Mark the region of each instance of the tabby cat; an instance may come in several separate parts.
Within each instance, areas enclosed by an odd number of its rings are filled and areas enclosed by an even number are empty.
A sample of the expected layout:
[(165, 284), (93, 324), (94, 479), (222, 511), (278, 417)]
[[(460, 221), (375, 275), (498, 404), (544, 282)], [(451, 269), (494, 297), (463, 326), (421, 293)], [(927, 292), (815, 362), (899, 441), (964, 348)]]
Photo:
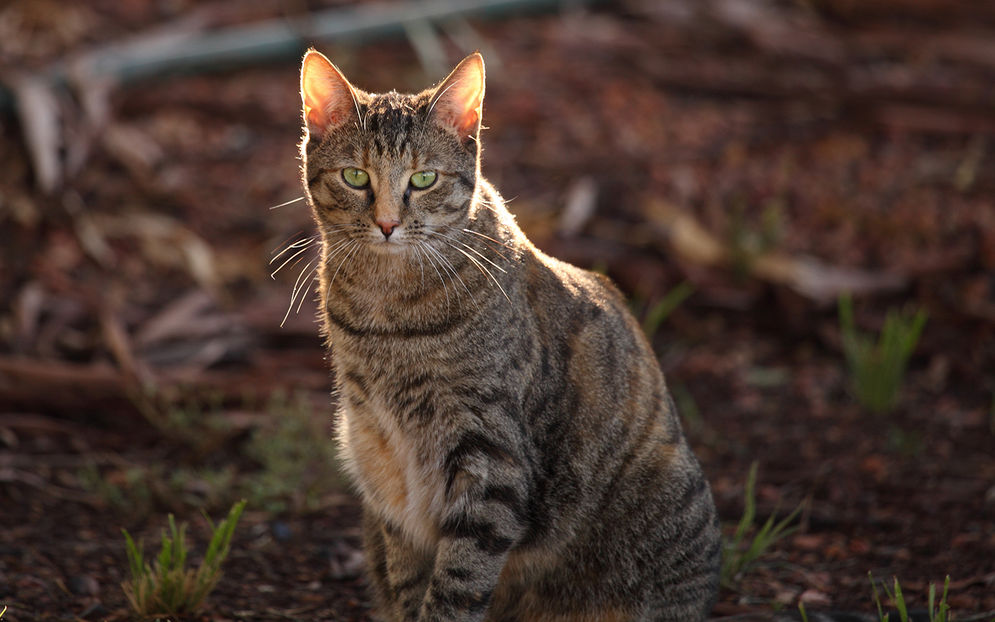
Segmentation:
[(417, 94), (371, 94), (353, 87), (323, 55), (311, 49), (304, 58), (300, 80), (306, 130), (302, 145), (303, 181), (322, 242), (320, 281), (321, 310), (339, 390), (338, 434), (345, 463), (362, 496), (364, 545), (378, 613), (386, 621), (692, 621), (706, 618), (719, 585), (720, 531), (709, 486), (685, 439), (657, 361), (618, 290), (606, 278), (543, 255), (521, 232), (497, 191), (480, 175), (480, 134), (485, 68), (480, 54), (469, 55), (440, 85)]

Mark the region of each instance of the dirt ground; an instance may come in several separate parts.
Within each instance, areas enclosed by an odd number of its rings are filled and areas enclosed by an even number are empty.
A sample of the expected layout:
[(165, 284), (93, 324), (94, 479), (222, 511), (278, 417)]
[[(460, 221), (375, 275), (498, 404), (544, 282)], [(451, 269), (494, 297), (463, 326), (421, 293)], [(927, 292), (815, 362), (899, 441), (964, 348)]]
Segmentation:
[[(805, 504), (795, 530), (721, 592), (714, 617), (780, 609), (874, 611), (869, 579), (898, 579), (911, 606), (924, 608), (928, 586), (949, 576), (951, 609), (959, 620), (995, 618), (995, 155), (995, 11), (981, 3), (904, 0), (846, 2), (644, 0), (470, 21), (445, 27), (467, 40), (441, 39), (447, 66), (479, 47), (488, 63), (483, 172), (499, 188), (530, 238), (549, 253), (613, 277), (644, 321), (674, 291), (691, 292), (659, 325), (649, 319), (651, 337), (730, 535), (743, 512), (747, 472), (757, 462), (757, 524)], [(131, 617), (120, 585), (128, 573), (121, 528), (143, 537), (150, 553), (169, 512), (190, 523), (195, 551), (202, 551), (209, 532), (201, 511), (218, 518), (239, 497), (249, 498), (223, 577), (196, 620), (369, 620), (369, 605), (359, 567), (358, 504), (332, 465), (330, 376), (314, 316), (314, 291), (301, 275), (315, 252), (309, 247), (274, 276), (273, 255), (311, 233), (310, 213), (300, 198), (298, 55), (118, 84), (90, 76), (46, 99), (26, 99), (24, 80), (85, 50), (199, 15), (211, 29), (327, 10), (332, 3), (252, 4), (132, 1), (79, 3), (13, 1), (0, 8), (0, 81), (23, 99), (19, 115), (8, 105), (0, 118), (0, 603), (8, 620), (123, 620)], [(875, 415), (853, 398), (835, 301), (852, 289), (858, 327), (877, 332), (891, 310), (925, 309), (929, 318), (893, 410)], [(398, 37), (318, 46), (365, 90), (420, 90), (446, 72)]]

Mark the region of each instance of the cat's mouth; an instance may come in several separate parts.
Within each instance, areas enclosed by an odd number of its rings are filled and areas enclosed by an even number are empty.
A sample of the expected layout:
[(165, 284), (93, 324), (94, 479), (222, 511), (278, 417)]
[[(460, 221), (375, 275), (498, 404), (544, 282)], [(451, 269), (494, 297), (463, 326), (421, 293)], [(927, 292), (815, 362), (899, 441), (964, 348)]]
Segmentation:
[(376, 252), (381, 254), (394, 255), (408, 252), (410, 248), (410, 242), (400, 231), (396, 231), (389, 236), (378, 235), (367, 242), (367, 247)]

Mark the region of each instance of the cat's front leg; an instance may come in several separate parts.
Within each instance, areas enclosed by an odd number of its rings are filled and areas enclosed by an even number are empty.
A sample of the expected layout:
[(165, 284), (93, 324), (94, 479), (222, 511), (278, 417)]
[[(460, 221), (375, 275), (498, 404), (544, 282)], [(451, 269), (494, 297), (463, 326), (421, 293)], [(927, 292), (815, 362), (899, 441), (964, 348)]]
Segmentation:
[(459, 621), (466, 622), (483, 620), (510, 550), (519, 543), (526, 530), (527, 481), (512, 455), (483, 437), (473, 437), (476, 447), (457, 446), (450, 455), (446, 491), (447, 506), (439, 527), (440, 538), (431, 578), (418, 621), (423, 622)]
[(363, 525), (364, 547), (366, 551), (369, 576), (373, 588), (376, 602), (382, 616), (391, 622), (413, 622), (417, 620), (433, 569), (432, 556), (418, 551), (407, 542), (399, 531), (384, 521), (368, 508), (364, 510)]

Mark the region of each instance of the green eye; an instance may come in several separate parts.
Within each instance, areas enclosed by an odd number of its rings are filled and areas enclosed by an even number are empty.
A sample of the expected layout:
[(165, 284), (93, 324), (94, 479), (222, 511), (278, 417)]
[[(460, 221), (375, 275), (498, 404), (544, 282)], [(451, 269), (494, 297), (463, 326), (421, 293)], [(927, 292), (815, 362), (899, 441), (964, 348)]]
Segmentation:
[(342, 170), (342, 175), (345, 182), (350, 186), (356, 188), (365, 188), (369, 183), (369, 176), (367, 172), (361, 169), (349, 167)]
[(420, 189), (424, 189), (429, 187), (436, 181), (437, 175), (435, 171), (421, 171), (413, 174), (410, 179), (410, 184), (414, 187)]

